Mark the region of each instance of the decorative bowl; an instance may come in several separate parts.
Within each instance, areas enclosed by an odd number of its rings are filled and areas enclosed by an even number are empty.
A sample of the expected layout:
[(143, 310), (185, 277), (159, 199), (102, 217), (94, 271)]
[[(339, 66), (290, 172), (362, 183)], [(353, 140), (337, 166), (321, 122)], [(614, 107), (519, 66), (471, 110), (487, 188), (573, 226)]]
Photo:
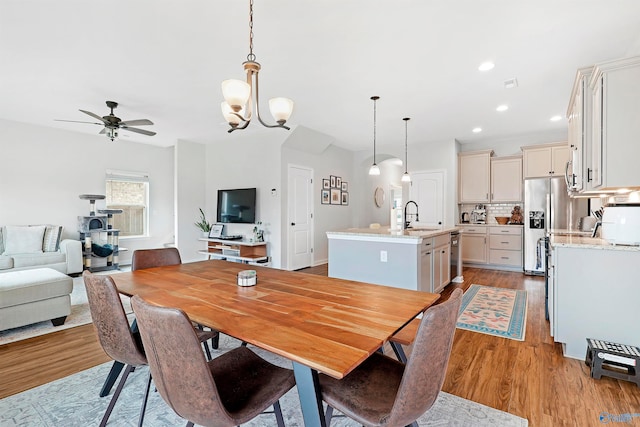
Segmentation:
[(509, 224), (508, 223), (511, 217), (505, 216), (496, 216), (495, 218), (498, 224), (503, 225)]

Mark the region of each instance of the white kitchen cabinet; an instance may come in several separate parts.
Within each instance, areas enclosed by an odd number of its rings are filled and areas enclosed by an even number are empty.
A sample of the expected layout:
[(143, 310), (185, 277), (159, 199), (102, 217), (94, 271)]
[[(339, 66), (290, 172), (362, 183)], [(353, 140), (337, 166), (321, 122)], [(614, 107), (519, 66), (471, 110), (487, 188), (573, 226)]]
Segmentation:
[(458, 203), (488, 203), (490, 200), (490, 175), (492, 150), (486, 150), (472, 152), (458, 153), (459, 165), (459, 176), (458, 199)]
[(521, 147), (523, 152), (523, 170), (524, 178), (533, 178), (555, 176), (564, 176), (567, 164), (569, 160), (569, 148), (566, 142), (549, 144)]
[(522, 227), (512, 226), (497, 226), (489, 228), (489, 264), (502, 265), (512, 267), (523, 267), (523, 239), (522, 235), (523, 231)]
[(640, 56), (595, 65), (590, 82), (592, 100), (591, 157), (590, 166), (593, 189), (604, 190), (626, 187), (640, 187), (640, 173), (638, 173), (638, 158), (640, 158), (640, 119)]
[(491, 159), (491, 203), (514, 202), (520, 202), (524, 199), (522, 198), (523, 190), (522, 156), (510, 156), (506, 157), (495, 158)]
[(568, 125), (568, 142), (570, 151), (569, 155), (571, 163), (570, 167), (571, 171), (568, 177), (568, 182), (571, 188), (575, 192), (580, 192), (590, 190), (592, 185), (591, 168), (590, 164), (591, 160), (591, 130), (592, 108), (592, 97), (589, 90), (589, 80), (593, 70), (593, 66), (579, 69), (576, 75), (567, 113)]
[(464, 228), (460, 236), (462, 247), (462, 262), (479, 263), (485, 264), (487, 262), (486, 237), (487, 228), (483, 226), (474, 226), (464, 227)]
[(433, 266), (433, 286), (434, 288), (432, 292), (439, 293), (446, 285), (450, 283), (451, 278), (450, 276), (451, 270), (450, 266), (451, 264), (450, 257), (451, 253), (450, 238), (450, 234), (445, 235), (434, 237)]
[(426, 292), (434, 292), (433, 279), (433, 239), (424, 239), (420, 247), (420, 262), (421, 266), (420, 271), (419, 290)]

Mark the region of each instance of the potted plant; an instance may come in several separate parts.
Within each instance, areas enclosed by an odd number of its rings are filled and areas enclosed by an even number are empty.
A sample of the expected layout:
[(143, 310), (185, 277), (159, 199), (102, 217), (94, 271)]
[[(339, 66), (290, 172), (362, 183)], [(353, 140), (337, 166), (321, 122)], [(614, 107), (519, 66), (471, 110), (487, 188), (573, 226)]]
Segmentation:
[(256, 222), (253, 229), (254, 239), (256, 242), (260, 242), (264, 241), (264, 231), (262, 228), (262, 223), (263, 222), (260, 221)]
[(202, 209), (200, 208), (199, 207), (200, 214), (201, 216), (199, 221), (195, 223), (196, 227), (201, 230), (204, 237), (208, 237), (212, 224), (207, 221), (206, 216)]

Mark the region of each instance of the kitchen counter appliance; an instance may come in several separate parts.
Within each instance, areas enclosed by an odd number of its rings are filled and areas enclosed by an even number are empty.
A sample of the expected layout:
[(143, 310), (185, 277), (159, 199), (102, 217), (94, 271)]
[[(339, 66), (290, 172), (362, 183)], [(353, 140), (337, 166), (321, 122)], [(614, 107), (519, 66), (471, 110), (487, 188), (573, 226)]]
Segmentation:
[(471, 213), (471, 223), (476, 224), (485, 224), (486, 222), (486, 210), (484, 205), (480, 204), (477, 204)]
[(525, 179), (524, 228), (524, 273), (532, 275), (544, 275), (546, 270), (544, 239), (550, 230), (557, 229), (577, 229), (580, 217), (588, 213), (587, 204), (587, 199), (570, 199), (567, 190), (563, 177), (552, 177), (550, 178), (543, 178)]
[(605, 207), (603, 217), (602, 215), (601, 235), (603, 239), (612, 244), (631, 245), (635, 246), (640, 245), (640, 204), (610, 204)]

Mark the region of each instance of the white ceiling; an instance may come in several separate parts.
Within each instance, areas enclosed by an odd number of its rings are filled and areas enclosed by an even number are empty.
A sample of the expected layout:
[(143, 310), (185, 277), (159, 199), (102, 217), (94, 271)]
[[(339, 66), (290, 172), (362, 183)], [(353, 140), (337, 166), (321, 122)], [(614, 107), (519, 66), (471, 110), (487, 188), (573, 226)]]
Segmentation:
[[(404, 143), (404, 117), (409, 116), (409, 144), (455, 139), (466, 142), (566, 129), (566, 121), (550, 122), (551, 115), (564, 116), (577, 67), (640, 53), (640, 0), (315, 0), (254, 0), (254, 52), (261, 64), (260, 93), (265, 120), (272, 121), (266, 100), (275, 96), (287, 96), (296, 102), (290, 125), (301, 125), (335, 137), (335, 144), (353, 150), (370, 148), (373, 131), (372, 95), (378, 95), (378, 144)], [(93, 121), (77, 109), (107, 115), (106, 99), (121, 103), (115, 113), (124, 120), (148, 118), (156, 124), (146, 128), (158, 132), (154, 138), (128, 133), (126, 140), (169, 146), (179, 139), (208, 143), (234, 140), (241, 131), (229, 135), (219, 108), (221, 100), (220, 81), (229, 78), (244, 79), (242, 65), (248, 52), (248, 0), (110, 0), (1, 0), (0, 5), (0, 118), (93, 134), (101, 129), (95, 125), (53, 121), (57, 119)], [(243, 133), (287, 132), (281, 129), (265, 130), (256, 121)], [(494, 70), (482, 74), (476, 68), (487, 59), (496, 63)], [(504, 89), (504, 80), (517, 77), (519, 88)], [(496, 113), (497, 104), (509, 103), (508, 112)], [(485, 130), (478, 135), (470, 132), (477, 125)]]

